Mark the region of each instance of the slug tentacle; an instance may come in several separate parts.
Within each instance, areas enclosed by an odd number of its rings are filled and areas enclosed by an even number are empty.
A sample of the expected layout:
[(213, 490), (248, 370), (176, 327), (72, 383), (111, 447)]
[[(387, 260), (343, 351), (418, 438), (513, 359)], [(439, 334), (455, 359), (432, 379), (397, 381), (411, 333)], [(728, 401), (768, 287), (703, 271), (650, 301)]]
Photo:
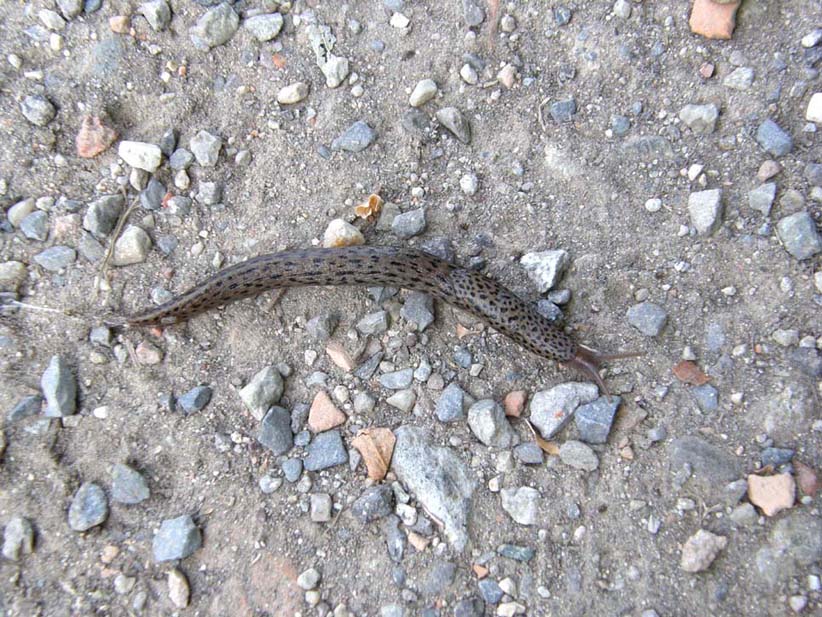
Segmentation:
[(574, 356), (570, 359), (560, 363), (566, 366), (580, 371), (585, 375), (595, 381), (605, 395), (610, 398), (611, 396), (607, 387), (599, 373), (599, 368), (603, 364), (614, 360), (644, 356), (644, 352), (623, 352), (604, 354), (590, 348), (584, 345), (578, 344)]

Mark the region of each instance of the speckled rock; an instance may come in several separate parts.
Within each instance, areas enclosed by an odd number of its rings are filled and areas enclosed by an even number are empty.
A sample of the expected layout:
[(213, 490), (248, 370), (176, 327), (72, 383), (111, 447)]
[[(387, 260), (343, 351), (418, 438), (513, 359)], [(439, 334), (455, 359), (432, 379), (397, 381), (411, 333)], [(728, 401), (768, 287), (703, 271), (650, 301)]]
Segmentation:
[(73, 497), (68, 513), (68, 524), (75, 531), (82, 532), (102, 524), (107, 519), (109, 511), (107, 498), (102, 488), (91, 482), (84, 482)]
[(202, 546), (202, 538), (200, 530), (189, 515), (183, 515), (177, 518), (163, 520), (153, 539), (152, 548), (153, 557), (156, 562), (170, 561), (180, 559), (185, 559)]

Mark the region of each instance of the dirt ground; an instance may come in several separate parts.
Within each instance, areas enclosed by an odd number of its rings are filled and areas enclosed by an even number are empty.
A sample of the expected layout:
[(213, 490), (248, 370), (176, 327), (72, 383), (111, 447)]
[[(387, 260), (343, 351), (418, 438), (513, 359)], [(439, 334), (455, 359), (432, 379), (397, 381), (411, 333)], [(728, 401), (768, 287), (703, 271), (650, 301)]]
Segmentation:
[[(822, 610), (822, 546), (776, 546), (779, 521), (820, 524), (820, 502), (803, 483), (787, 510), (741, 523), (730, 517), (749, 497), (717, 497), (720, 463), (708, 461), (703, 485), (682, 481), (674, 464), (677, 439), (696, 436), (732, 462), (736, 481), (761, 470), (763, 447), (793, 449), (793, 461), (762, 474), (822, 469), (822, 412), (818, 351), (822, 346), (822, 252), (801, 261), (786, 251), (775, 228), (782, 217), (805, 210), (819, 226), (822, 209), (809, 164), (822, 162), (815, 126), (804, 119), (811, 95), (820, 90), (819, 49), (799, 43), (822, 22), (818, 0), (743, 1), (731, 41), (706, 40), (688, 29), (689, 3), (673, 0), (630, 2), (630, 17), (616, 15), (614, 2), (484, 2), (482, 23), (469, 27), (463, 1), (234, 2), (240, 25), (227, 42), (204, 52), (188, 33), (210, 2), (170, 0), (171, 24), (159, 32), (140, 14), (138, 1), (103, 0), (100, 9), (57, 22), (39, 11), (73, 3), (19, 0), (0, 3), (0, 204), (5, 212), (28, 198), (47, 215), (47, 238), (33, 239), (7, 220), (0, 234), (0, 261), (25, 265), (20, 285), (7, 286), (0, 326), (0, 393), (5, 451), (0, 460), (0, 526), (22, 516), (33, 528), (33, 552), (0, 559), (0, 615), (539, 615), (638, 616), (819, 614)], [(303, 288), (240, 302), (166, 330), (115, 332), (110, 347), (90, 341), (89, 332), (106, 318), (151, 306), (158, 289), (178, 293), (225, 266), (260, 254), (315, 245), (335, 217), (360, 227), (367, 244), (419, 247), (437, 239), (450, 239), (460, 264), (481, 256), (485, 272), (531, 301), (541, 297), (518, 259), (526, 253), (564, 248), (571, 264), (557, 287), (573, 292), (563, 309), (568, 332), (597, 350), (643, 350), (645, 357), (613, 363), (604, 380), (623, 400), (607, 443), (595, 446), (597, 470), (574, 469), (549, 452), (542, 465), (524, 465), (503, 449), (482, 445), (465, 421), (441, 424), (433, 412), (441, 390), (414, 379), (415, 409), (406, 414), (390, 406), (377, 377), (387, 369), (417, 368), (422, 360), (475, 398), (502, 401), (510, 391), (539, 392), (581, 376), (528, 353), (489, 329), (460, 338), (462, 325), (474, 329), (474, 320), (442, 303), (424, 334), (398, 314), (406, 293), (383, 302), (393, 317), (389, 330), (373, 338), (390, 364), (365, 381), (337, 367), (305, 327), (308, 319), (332, 312), (340, 318), (332, 339), (352, 348), (363, 342), (354, 325), (381, 306), (362, 288)], [(349, 419), (339, 428), (348, 451), (358, 428), (418, 426), (462, 461), (478, 481), (469, 506), (468, 546), (456, 551), (437, 524), (398, 560), (387, 549), (384, 521), (362, 523), (350, 509), (369, 484), (364, 465), (343, 464), (262, 492), (260, 478), (282, 478), (282, 460), (304, 456), (304, 446), (277, 457), (257, 441), (261, 423), (246, 410), (237, 391), (269, 364), (288, 372), (280, 405), (291, 411), (314, 400), (313, 373), (327, 373), (326, 389)], [(202, 129), (224, 140), (216, 166), (190, 165), (188, 189), (177, 188), (166, 155), (155, 175), (173, 195), (196, 196), (204, 182), (224, 184), (217, 205), (194, 198), (189, 214), (135, 207), (128, 221), (145, 229), (153, 245), (141, 263), (105, 269), (80, 249), (87, 204), (125, 188), (129, 204), (140, 197), (117, 150), (120, 139), (156, 144), (172, 128), (185, 149)], [(77, 414), (64, 418), (5, 418), (23, 397), (40, 394), (40, 377), (55, 354), (65, 359), (77, 381)], [(372, 192), (405, 211), (425, 208), (425, 231), (406, 240), (353, 212)], [(162, 521), (189, 514), (202, 534), (202, 547), (183, 559), (158, 563), (151, 546)], [(329, 88), (308, 40), (311, 23), (327, 24), (337, 39), (332, 52), (349, 60), (351, 73), (338, 88)], [(66, 512), (84, 482), (99, 484), (109, 498), (107, 520), (82, 533), (70, 528)], [(697, 574), (681, 569), (682, 546), (701, 528), (728, 539), (716, 559)], [(86, 114), (99, 115), (120, 137), (96, 158), (79, 158), (74, 139)], [(691, 192), (721, 188), (724, 211), (715, 233), (697, 234), (687, 208)], [(130, 506), (111, 500), (112, 467), (122, 462), (141, 472), (150, 490), (149, 499)], [(704, 409), (671, 367), (690, 356), (719, 393), (716, 409)], [(536, 523), (519, 525), (503, 507), (495, 486), (538, 489)], [(748, 205), (761, 164), (771, 158), (780, 163), (774, 207), (766, 217)], [(657, 336), (642, 335), (625, 316), (644, 297), (665, 309), (668, 323)], [(420, 134), (402, 125), (415, 84), (433, 78), (439, 93), (419, 108), (432, 125)], [(769, 117), (793, 137), (791, 152), (775, 157), (756, 143), (757, 128)], [(360, 153), (331, 149), (332, 142), (358, 119), (374, 128), (377, 139)], [(698, 134), (679, 119), (684, 105), (708, 103), (720, 109), (715, 131)], [(258, 42), (243, 22), (256, 13), (282, 13), (283, 29), (271, 41)], [(454, 106), (471, 122), (471, 142), (463, 144), (436, 122), (436, 110)], [(166, 402), (202, 384), (214, 392), (205, 409), (186, 414)], [(57, 245), (78, 249), (76, 260), (55, 272), (38, 265), (35, 255)], [(20, 113), (26, 96), (47, 97), (57, 114), (41, 127)], [(169, 599), (168, 572), (181, 571), (191, 589), (186, 609)], [(293, 105), (277, 104), (279, 89), (298, 81), (310, 85), (307, 98)], [(309, 510), (315, 494), (331, 495), (332, 521), (315, 523)], [(574, 97), (577, 112), (565, 123), (553, 120), (550, 105)], [(739, 90), (723, 82), (738, 67), (753, 68), (753, 83)], [(525, 563), (497, 553), (503, 543), (536, 549)], [(479, 588), (479, 577), (502, 583), (505, 595), (494, 604)], [(377, 399), (374, 410), (357, 414), (350, 402), (363, 391)], [(307, 592), (296, 578), (312, 567), (322, 579)], [(517, 69), (513, 88), (500, 83), (497, 72), (508, 63)], [(523, 442), (534, 440), (523, 418), (510, 420)], [(162, 355), (153, 365), (135, 350), (147, 343)], [(468, 195), (459, 184), (465, 175), (476, 174), (479, 190)], [(573, 424), (552, 440), (558, 445), (579, 437)], [(763, 561), (772, 547), (781, 561), (772, 576)], [(459, 72), (467, 62), (479, 76), (469, 85)], [(167, 256), (157, 245), (171, 236), (178, 244)], [(628, 132), (614, 131), (614, 115), (628, 119)], [(422, 496), (411, 495), (410, 505), (423, 517)], [(467, 348), (473, 369), (454, 360)]]

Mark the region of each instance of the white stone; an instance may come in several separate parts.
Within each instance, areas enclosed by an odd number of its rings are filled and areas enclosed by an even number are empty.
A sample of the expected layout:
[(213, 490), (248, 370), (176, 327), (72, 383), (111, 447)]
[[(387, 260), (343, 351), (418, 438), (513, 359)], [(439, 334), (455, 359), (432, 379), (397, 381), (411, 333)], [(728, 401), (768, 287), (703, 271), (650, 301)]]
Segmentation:
[(413, 107), (419, 107), (434, 97), (437, 93), (438, 89), (436, 83), (431, 79), (423, 79), (417, 83), (409, 98), (409, 104)]
[(158, 169), (162, 160), (162, 152), (159, 146), (145, 142), (129, 141), (121, 141), (118, 147), (118, 155), (130, 166), (152, 173)]
[(323, 247), (328, 248), (361, 245), (365, 242), (363, 235), (357, 228), (342, 219), (335, 219), (330, 222), (323, 235)]
[(296, 82), (280, 89), (277, 95), (277, 101), (281, 104), (294, 104), (299, 102), (306, 98), (309, 92), (309, 86), (303, 82)]
[(404, 29), (408, 27), (410, 23), (410, 19), (401, 13), (397, 12), (398, 13), (394, 13), (390, 19), (390, 25), (397, 29)]
[(818, 124), (822, 124), (822, 92), (818, 92), (813, 94), (808, 104), (806, 115), (807, 120)]

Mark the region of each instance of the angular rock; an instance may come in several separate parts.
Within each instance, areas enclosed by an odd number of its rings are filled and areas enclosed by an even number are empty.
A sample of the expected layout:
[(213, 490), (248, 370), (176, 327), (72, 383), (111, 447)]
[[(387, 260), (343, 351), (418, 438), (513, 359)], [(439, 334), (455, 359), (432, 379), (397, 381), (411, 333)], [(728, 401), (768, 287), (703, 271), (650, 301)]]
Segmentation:
[(2, 555), (7, 559), (13, 561), (18, 561), (22, 555), (31, 554), (34, 550), (34, 531), (30, 521), (20, 516), (14, 516), (9, 520), (4, 529), (4, 538), (2, 550)]
[(190, 140), (190, 148), (200, 167), (212, 167), (216, 165), (222, 145), (222, 138), (205, 130), (201, 130)]
[(615, 415), (621, 403), (621, 397), (612, 397), (602, 396), (592, 402), (579, 407), (574, 416), (576, 425), (579, 432), (581, 441), (591, 444), (601, 444), (606, 443)]
[(363, 151), (375, 141), (377, 137), (377, 132), (364, 121), (360, 120), (354, 123), (341, 135), (332, 141), (331, 149), (335, 151), (341, 150), (354, 153)]
[(105, 195), (90, 203), (83, 219), (83, 227), (95, 236), (99, 238), (107, 236), (114, 228), (122, 212), (124, 205), (124, 198), (120, 195)]
[(569, 440), (564, 443), (560, 448), (559, 453), (560, 459), (566, 464), (574, 468), (590, 472), (598, 468), (599, 462), (595, 452), (587, 445), (579, 441)]
[(262, 419), (258, 441), (278, 456), (287, 452), (293, 447), (293, 435), (291, 427), (291, 416), (287, 410), (281, 407), (273, 406), (268, 411)]
[(695, 134), (709, 134), (714, 132), (719, 113), (719, 111), (715, 105), (711, 104), (704, 104), (700, 105), (694, 104), (689, 104), (682, 108), (679, 113), (680, 120), (690, 128)]
[(73, 248), (66, 246), (52, 246), (37, 254), (33, 258), (34, 262), (46, 270), (53, 272), (58, 272), (76, 261), (76, 252)]
[(437, 418), (440, 422), (447, 423), (459, 421), (465, 417), (463, 405), (465, 394), (461, 387), (455, 382), (451, 382), (442, 392), (436, 404), (436, 414)]
[(268, 410), (279, 402), (283, 392), (284, 386), (282, 377), (277, 369), (273, 366), (267, 366), (255, 374), (252, 379), (238, 392), (242, 402), (256, 420), (261, 421)]
[(224, 44), (232, 38), (239, 26), (239, 17), (229, 3), (224, 2), (206, 11), (189, 31), (192, 42), (200, 49), (207, 50)]
[(107, 499), (103, 489), (93, 482), (84, 482), (73, 497), (68, 513), (68, 521), (70, 528), (75, 531), (82, 532), (102, 524), (107, 518), (109, 512)]
[(511, 517), (514, 521), (521, 525), (529, 526), (537, 523), (540, 497), (539, 491), (530, 487), (517, 487), (519, 488), (502, 489), (500, 492), (502, 507)]
[(815, 222), (809, 212), (803, 211), (782, 218), (777, 224), (777, 232), (784, 247), (794, 258), (800, 261), (814, 256), (822, 250), (822, 237), (816, 228)]
[(688, 205), (688, 209), (692, 225), (700, 235), (711, 235), (718, 229), (722, 222), (723, 206), (721, 189), (712, 189), (689, 194)]
[(756, 140), (764, 150), (774, 156), (782, 156), (787, 154), (792, 150), (793, 144), (792, 137), (771, 119), (767, 119), (760, 124), (756, 134)]
[(54, 105), (45, 97), (38, 95), (25, 96), (20, 106), (21, 112), (28, 121), (36, 126), (43, 127), (47, 125), (53, 120), (56, 115), (57, 111)]
[(148, 499), (150, 495), (150, 491), (144, 477), (139, 472), (124, 464), (115, 464), (112, 475), (112, 501), (130, 505), (136, 504)]
[(121, 141), (118, 147), (118, 156), (124, 160), (127, 164), (134, 168), (143, 170), (152, 173), (158, 169), (162, 161), (162, 152), (159, 146), (150, 143), (133, 141)]
[(769, 476), (761, 476), (754, 474), (748, 475), (748, 496), (752, 504), (758, 506), (766, 516), (771, 517), (784, 510), (792, 507), (795, 499), (796, 486), (793, 476), (788, 473)]
[(273, 13), (269, 14), (262, 14), (253, 16), (246, 19), (243, 24), (259, 42), (266, 42), (275, 38), (280, 32), (283, 26), (284, 21), (281, 13)]
[(650, 302), (642, 302), (629, 308), (626, 315), (628, 323), (645, 335), (652, 337), (659, 335), (663, 329), (667, 321), (667, 312), (660, 306)]
[(394, 508), (394, 493), (389, 485), (385, 484), (380, 484), (367, 488), (360, 497), (355, 500), (351, 507), (351, 511), (354, 516), (363, 523), (368, 523), (391, 514)]
[(307, 448), (307, 456), (304, 461), (304, 466), (306, 470), (315, 472), (348, 462), (348, 454), (343, 443), (341, 436), (338, 430), (330, 430), (316, 435)]
[(687, 540), (683, 547), (680, 564), (681, 569), (687, 572), (694, 573), (703, 571), (708, 569), (718, 555), (720, 551), (726, 547), (728, 541), (725, 537), (716, 535), (701, 528), (692, 536)]
[(521, 257), (520, 262), (531, 280), (535, 283), (540, 293), (545, 293), (554, 287), (566, 269), (570, 261), (567, 251), (561, 249), (528, 253)]
[(516, 433), (510, 425), (502, 407), (495, 400), (487, 399), (476, 402), (468, 410), (468, 423), (471, 430), (474, 434), (484, 445), (502, 448), (507, 448), (515, 445), (518, 440)]
[(433, 302), (433, 298), (428, 294), (414, 291), (409, 293), (400, 311), (401, 317), (415, 326), (418, 332), (424, 331), (435, 319)]
[(580, 405), (594, 401), (598, 396), (598, 389), (596, 385), (589, 383), (569, 382), (544, 391), (537, 392), (532, 398), (529, 405), (531, 423), (537, 428), (544, 439), (550, 439), (560, 431), (572, 418), (574, 412)]
[(436, 117), (439, 123), (455, 136), (458, 140), (464, 144), (469, 144), (471, 140), (471, 126), (469, 122), (457, 108), (453, 107), (447, 107), (441, 109), (436, 112)]
[(761, 213), (766, 217), (769, 216), (776, 193), (776, 183), (770, 182), (762, 185), (749, 192), (749, 204), (751, 208)]
[(200, 530), (196, 525), (190, 515), (183, 515), (177, 518), (163, 520), (159, 529), (153, 538), (152, 547), (153, 558), (157, 562), (170, 561), (180, 559), (184, 559), (192, 554), (202, 546), (202, 538)]
[(56, 355), (51, 358), (49, 365), (41, 377), (41, 388), (47, 404), (44, 414), (47, 417), (64, 417), (72, 415), (76, 412), (77, 400), (77, 381), (69, 366), (62, 357)]

